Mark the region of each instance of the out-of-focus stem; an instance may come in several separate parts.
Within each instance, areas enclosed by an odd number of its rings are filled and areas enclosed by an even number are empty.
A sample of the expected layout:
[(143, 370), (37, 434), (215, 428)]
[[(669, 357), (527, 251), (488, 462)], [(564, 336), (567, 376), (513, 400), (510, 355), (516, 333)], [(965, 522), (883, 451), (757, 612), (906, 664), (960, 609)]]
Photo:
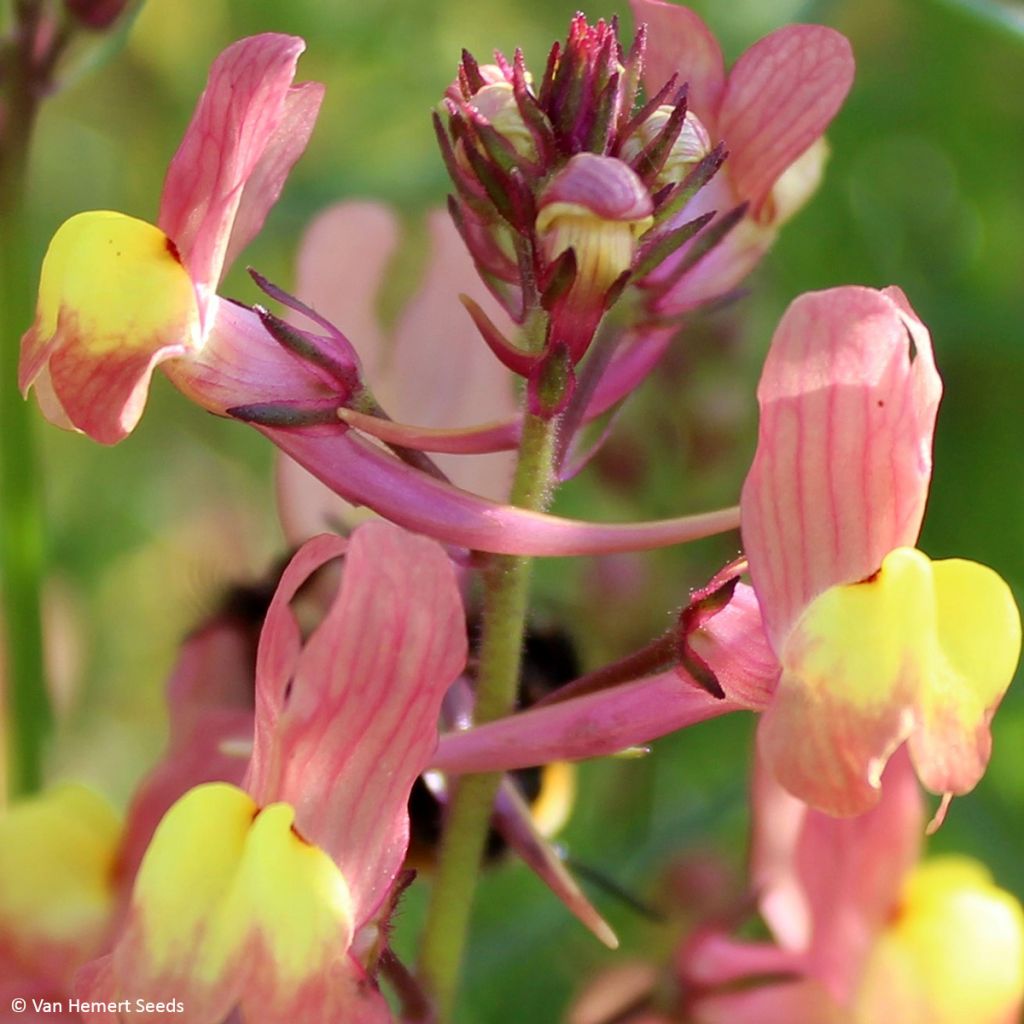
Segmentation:
[(7, 683), (8, 789), (14, 795), (37, 790), (42, 779), (42, 751), (52, 720), (44, 683), (40, 597), (44, 550), (42, 517), (29, 406), (21, 399), (16, 387), (19, 337), (32, 318), (32, 283), (28, 269), (31, 262), (25, 219), (24, 202), (29, 146), (40, 93), (35, 74), (33, 44), (38, 26), (40, 5), (23, 0), (16, 5), (16, 28), (6, 53), (3, 102), (6, 114), (0, 151), (0, 567), (6, 640)]
[[(478, 875), (501, 774), (467, 776), (458, 782), (447, 815), (444, 837), (420, 952), (420, 977), (433, 997), (441, 1024), (451, 1020)], [(483, 623), (474, 722), (481, 725), (511, 713), (515, 707), (527, 614), (531, 559), (523, 556), (494, 555), (484, 571)], [(552, 485), (557, 423), (528, 414), (524, 420), (520, 455), (510, 503), (537, 511), (547, 506)]]

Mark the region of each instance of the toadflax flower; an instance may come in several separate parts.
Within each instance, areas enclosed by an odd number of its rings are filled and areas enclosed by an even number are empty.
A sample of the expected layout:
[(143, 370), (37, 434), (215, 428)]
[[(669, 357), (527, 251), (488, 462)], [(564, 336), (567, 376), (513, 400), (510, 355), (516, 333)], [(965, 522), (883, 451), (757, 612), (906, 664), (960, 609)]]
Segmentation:
[(1007, 585), (990, 569), (958, 558), (933, 562), (915, 548), (931, 475), (932, 432), (941, 389), (927, 331), (898, 289), (845, 288), (802, 296), (791, 306), (774, 337), (757, 391), (761, 414), (757, 452), (743, 489), (741, 507), (743, 542), (768, 637), (782, 667), (779, 682), (761, 725), (766, 761), (786, 788), (812, 805), (841, 815), (863, 812), (877, 800), (881, 771), (893, 751), (905, 741), (920, 778), (935, 793), (969, 792), (983, 774), (990, 752), (989, 722), (1016, 669), (1021, 641), (1019, 612)]
[[(686, 265), (685, 254), (649, 275), (653, 310), (661, 315), (682, 312), (729, 292), (751, 271), (771, 245), (782, 225), (808, 200), (819, 183), (826, 154), (823, 133), (839, 109), (853, 81), (854, 62), (848, 41), (838, 32), (819, 25), (791, 25), (776, 30), (750, 47), (726, 74), (720, 45), (703, 21), (690, 9), (665, 0), (630, 0), (637, 24), (646, 24), (649, 38), (643, 80), (649, 92), (657, 91), (673, 72), (688, 85), (688, 106), (708, 132), (711, 144), (724, 143), (729, 153), (721, 172), (686, 206), (683, 215), (688, 219), (711, 210), (732, 211), (746, 203), (745, 214), (727, 236), (682, 277), (677, 268)], [(705, 232), (716, 231), (714, 223)]]
[(941, 388), (927, 331), (899, 290), (847, 287), (804, 295), (791, 305), (776, 330), (758, 389), (761, 417), (757, 451), (741, 495), (742, 538), (754, 590), (738, 585), (728, 605), (694, 633), (694, 647), (720, 685), (717, 698), (700, 679), (700, 664), (682, 662), (674, 669), (443, 738), (435, 764), (449, 771), (505, 770), (552, 759), (600, 756), (731, 710), (763, 711), (760, 727), (766, 763), (789, 792), (816, 807), (841, 816), (862, 813), (878, 800), (881, 774), (890, 755), (905, 742), (923, 785), (939, 794), (963, 794), (975, 786), (989, 761), (991, 717), (1013, 676), (1021, 646), (1020, 616), (1008, 587), (991, 569), (960, 559), (932, 561), (915, 548), (930, 481), (932, 435)]
[[(95, 1003), (141, 998), (164, 1006), (140, 1017), (216, 1024), (238, 1006), (245, 1022), (345, 1020), (355, 1022), (388, 1021), (391, 1014), (372, 979), (408, 839), (407, 797), (435, 745), (442, 696), (465, 665), (466, 644), (462, 604), (451, 563), (438, 545), (381, 522), (358, 527), (349, 541), (325, 534), (306, 543), (286, 570), (270, 607), (258, 649), (254, 751), (241, 787), (214, 781), (189, 790), (163, 817), (140, 864), (125, 917), (112, 953), (85, 968), (79, 977), (78, 993)], [(289, 603), (312, 572), (343, 554), (344, 568), (338, 593), (320, 625), (304, 640)], [(117, 1020), (113, 1011), (86, 1014), (86, 1020)]]
[[(134, 428), (143, 410), (153, 369), (161, 363), (178, 386), (188, 390), (202, 354), (229, 359), (232, 343), (245, 349), (247, 375), (259, 377), (258, 345), (245, 346), (246, 335), (263, 334), (258, 321), (216, 296), (218, 282), (237, 254), (259, 230), (310, 135), (324, 90), (318, 83), (292, 84), (296, 62), (305, 45), (296, 37), (268, 34), (238, 41), (217, 58), (184, 140), (169, 167), (156, 226), (112, 211), (93, 211), (76, 215), (62, 225), (50, 243), (41, 273), (36, 319), (23, 341), (18, 383), (23, 392), (33, 385), (46, 415), (105, 443), (117, 442)], [(223, 380), (221, 398), (231, 405), (232, 380)], [(278, 383), (295, 388), (297, 374)]]
[(882, 798), (869, 813), (843, 821), (814, 810), (786, 793), (759, 761), (754, 783), (751, 882), (761, 915), (771, 931), (773, 943), (735, 940), (714, 926), (697, 933), (682, 949), (676, 964), (689, 1019), (699, 1024), (763, 1024), (798, 1021), (802, 1024), (960, 1024), (1007, 1024), (1018, 1019), (1024, 996), (1024, 911), (1016, 898), (996, 886), (985, 866), (965, 856), (941, 855), (920, 859), (925, 808), (909, 760), (903, 751), (889, 762)]

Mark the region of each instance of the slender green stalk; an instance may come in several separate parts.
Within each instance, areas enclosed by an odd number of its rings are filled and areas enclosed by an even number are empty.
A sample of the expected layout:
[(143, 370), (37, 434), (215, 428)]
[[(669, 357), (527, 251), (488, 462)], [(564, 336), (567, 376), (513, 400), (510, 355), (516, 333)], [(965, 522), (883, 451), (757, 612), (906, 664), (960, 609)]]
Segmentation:
[(42, 750), (52, 723), (44, 682), (40, 597), (44, 550), (42, 520), (30, 410), (16, 390), (19, 337), (32, 318), (32, 283), (28, 269), (31, 261), (24, 215), (24, 202), (28, 152), (39, 94), (34, 76), (31, 41), (35, 31), (39, 5), (23, 2), (17, 6), (18, 24), (10, 47), (5, 54), (5, 106), (7, 115), (0, 154), (0, 576), (2, 580), (7, 662), (8, 788), (13, 795), (37, 790), (42, 780)]
[[(460, 967), (468, 934), (472, 904), (494, 801), (501, 778), (501, 773), (464, 777), (457, 785), (450, 805), (420, 953), (419, 974), (424, 985), (433, 996), (441, 1024), (451, 1020), (458, 986)], [(483, 629), (479, 659), (475, 723), (485, 723), (511, 713), (515, 706), (527, 612), (532, 559), (521, 556), (492, 556), (484, 572)], [(534, 510), (544, 509), (548, 503), (552, 484), (557, 423), (531, 415), (525, 417), (519, 460), (510, 503)]]

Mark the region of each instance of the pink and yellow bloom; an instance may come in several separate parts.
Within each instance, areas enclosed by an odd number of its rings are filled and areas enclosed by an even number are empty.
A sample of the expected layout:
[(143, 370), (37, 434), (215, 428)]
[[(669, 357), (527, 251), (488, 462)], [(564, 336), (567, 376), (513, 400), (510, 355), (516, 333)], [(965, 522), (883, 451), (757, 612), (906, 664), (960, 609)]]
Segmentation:
[[(161, 363), (178, 385), (188, 392), (204, 360), (228, 359), (233, 342), (262, 333), (257, 319), (216, 296), (217, 285), (239, 251), (256, 235), (310, 135), (324, 91), (318, 83), (291, 84), (304, 43), (295, 37), (269, 34), (238, 41), (216, 60), (186, 136), (170, 165), (161, 200), (157, 227), (111, 210), (80, 213), (63, 224), (53, 238), (42, 266), (36, 320), (23, 339), (19, 383), (23, 392), (34, 386), (45, 414), (106, 444), (118, 441), (133, 429), (142, 414), (153, 369)], [(207, 403), (227, 408), (243, 381), (222, 381), (219, 394), (207, 394)], [(246, 368), (247, 376), (259, 378), (259, 362)], [(295, 388), (298, 374), (280, 383)]]
[(890, 762), (880, 803), (861, 817), (841, 821), (811, 808), (787, 794), (761, 765), (754, 784), (754, 837), (751, 878), (761, 914), (775, 942), (743, 943), (713, 929), (698, 934), (684, 947), (677, 963), (683, 990), (690, 993), (689, 1012), (697, 1024), (766, 1024), (798, 1021), (802, 1024), (958, 1024), (1009, 1024), (1018, 1019), (1024, 997), (1024, 911), (1016, 898), (996, 886), (984, 866), (968, 857), (945, 855), (920, 859), (925, 807), (908, 758), (902, 752)]
[[(746, 214), (729, 235), (692, 270), (657, 298), (654, 306), (659, 314), (681, 312), (732, 291), (755, 266), (772, 244), (782, 225), (811, 197), (820, 180), (826, 155), (823, 133), (839, 109), (853, 81), (854, 62), (848, 41), (839, 33), (824, 26), (798, 25), (782, 27), (749, 47), (727, 74), (720, 45), (703, 21), (688, 8), (663, 0), (630, 0), (636, 21), (648, 27), (644, 81), (649, 91), (657, 91), (672, 74), (688, 86), (688, 106), (706, 128), (712, 144), (724, 142), (729, 154), (722, 170), (684, 210), (687, 218), (713, 210), (724, 213), (746, 202)], [(650, 278), (657, 284), (672, 276), (671, 263)]]
[[(88, 966), (79, 977), (78, 992), (94, 1001), (145, 998), (154, 1004), (181, 1002), (180, 1020), (216, 1024), (237, 1006), (244, 1021), (316, 1020), (387, 1021), (391, 1016), (372, 978), (377, 959), (387, 942), (383, 931), (408, 839), (407, 796), (435, 746), (442, 697), (463, 668), (467, 650), (462, 605), (451, 563), (436, 543), (379, 522), (361, 526), (349, 541), (323, 534), (304, 545), (285, 572), (269, 611), (258, 653), (254, 747), (242, 785), (210, 781), (189, 790), (162, 818), (141, 861), (112, 954)], [(344, 555), (342, 582), (323, 620), (304, 641), (289, 602), (313, 571)], [(116, 1019), (116, 1014), (96, 1014), (86, 1019)]]
[[(166, 180), (157, 227), (108, 211), (78, 214), (57, 230), (44, 261), (35, 322), (23, 338), (19, 377), (23, 392), (34, 387), (44, 414), (56, 424), (81, 431), (103, 443), (116, 443), (131, 431), (141, 416), (152, 371), (158, 364), (180, 390), (206, 410), (251, 421), (280, 448), (348, 502), (368, 506), (399, 525), (466, 548), (512, 554), (573, 554), (656, 547), (735, 527), (735, 509), (649, 524), (604, 525), (562, 519), (497, 503), (408, 465), (341, 421), (338, 412), (363, 394), (358, 357), (346, 338), (333, 327), (327, 337), (293, 330), (298, 349), (287, 347), (269, 333), (261, 313), (216, 295), (216, 288), (230, 262), (258, 230), (308, 139), (323, 91), (318, 84), (292, 85), (294, 67), (304, 43), (295, 37), (268, 34), (238, 41), (219, 56)], [(467, 447), (456, 434), (453, 453), (501, 451), (516, 443), (516, 423), (499, 426), (496, 447)], [(604, 392), (594, 397), (605, 409), (618, 398)], [(629, 364), (621, 376), (632, 380)]]
[(775, 335), (757, 391), (761, 414), (757, 452), (743, 489), (741, 511), (744, 546), (769, 640), (782, 666), (778, 686), (760, 725), (766, 760), (785, 787), (810, 804), (838, 814), (859, 814), (877, 801), (880, 776), (888, 757), (905, 741), (923, 784), (936, 793), (967, 793), (982, 776), (990, 754), (989, 720), (1014, 674), (1020, 651), (1020, 616), (1008, 587), (991, 569), (959, 559), (932, 561), (915, 548), (930, 481), (932, 437), (941, 388), (927, 331), (899, 290), (844, 289), (803, 296), (793, 304)]

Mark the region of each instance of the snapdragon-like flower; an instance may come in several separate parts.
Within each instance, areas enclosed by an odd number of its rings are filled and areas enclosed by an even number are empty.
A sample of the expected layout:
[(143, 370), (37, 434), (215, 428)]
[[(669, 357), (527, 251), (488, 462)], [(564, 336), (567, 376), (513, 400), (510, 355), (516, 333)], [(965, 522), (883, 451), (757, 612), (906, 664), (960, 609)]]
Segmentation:
[[(822, 135), (840, 108), (853, 80), (854, 62), (849, 43), (840, 33), (819, 25), (791, 25), (776, 30), (750, 47), (726, 74), (721, 47), (705, 23), (690, 9), (664, 0), (630, 0), (635, 19), (649, 28), (644, 83), (649, 91), (657, 90), (674, 73), (688, 85), (688, 104), (714, 144), (725, 144), (729, 154), (722, 171), (685, 206), (682, 216), (689, 219), (712, 210), (744, 212), (742, 217), (724, 239), (689, 269), (685, 251), (649, 276), (652, 309), (662, 315), (682, 312), (730, 292), (754, 268), (772, 244), (782, 225), (802, 207), (818, 186), (827, 152)], [(715, 222), (704, 233), (717, 231)]]
[[(462, 605), (451, 564), (437, 544), (380, 522), (361, 526), (349, 541), (325, 535), (307, 542), (285, 571), (267, 616), (258, 654), (254, 751), (241, 787), (215, 781), (190, 790), (163, 817), (139, 867), (125, 921), (111, 955), (89, 966), (79, 978), (82, 996), (96, 1001), (143, 998), (164, 1008), (150, 1011), (148, 1019), (163, 1019), (176, 999), (184, 1007), (175, 1018), (198, 1024), (219, 1022), (237, 1005), (245, 1022), (345, 1020), (354, 1022), (389, 1021), (389, 1011), (372, 980), (376, 959), (387, 942), (381, 930), (390, 912), (392, 891), (408, 845), (408, 793), (435, 746), (441, 699), (464, 665), (466, 648)], [(289, 602), (313, 571), (344, 554), (344, 572), (336, 597), (325, 617), (304, 642)], [(87, 1019), (117, 1019), (108, 1012)]]
[[(123, 914), (140, 861), (162, 816), (186, 791), (201, 783), (217, 780), (241, 783), (248, 759), (231, 747), (252, 743), (256, 627), (229, 608), (221, 610), (186, 639), (166, 687), (171, 732), (166, 752), (138, 787), (123, 821), (101, 796), (78, 784), (60, 784), (29, 800), (15, 804), (0, 817), (0, 991), (6, 1008), (15, 997), (44, 999), (67, 1007), (76, 972), (86, 963), (109, 952), (118, 919)], [(69, 1010), (57, 1020), (81, 1021), (80, 1013)]]
[[(239, 251), (256, 235), (310, 135), (323, 94), (320, 84), (292, 85), (296, 63), (305, 45), (295, 37), (267, 34), (236, 42), (217, 59), (186, 135), (170, 166), (163, 191), (157, 227), (110, 210), (81, 213), (64, 223), (52, 239), (41, 272), (36, 320), (23, 339), (18, 383), (23, 392), (33, 385), (47, 417), (110, 444), (132, 431), (143, 411), (152, 372), (160, 363), (186, 393), (195, 388), (205, 362), (236, 364), (241, 380), (220, 374), (218, 393), (206, 387), (205, 404), (221, 411), (235, 403), (247, 380), (272, 378), (260, 364), (258, 338), (264, 333), (256, 317), (216, 296), (218, 282)], [(297, 365), (291, 375), (277, 373), (278, 394), (304, 393)]]
[(920, 859), (925, 808), (909, 760), (902, 751), (888, 766), (881, 801), (861, 817), (843, 821), (813, 810), (784, 791), (761, 762), (755, 776), (751, 879), (761, 913), (775, 942), (744, 943), (710, 927), (687, 943), (677, 961), (690, 1019), (701, 1024), (759, 1024), (798, 1021), (802, 1024), (888, 1024), (893, 1021), (935, 1024), (1006, 1024), (1018, 1018), (1024, 995), (1024, 910), (1013, 896), (997, 887), (982, 864), (962, 856), (945, 855)]
[(848, 288), (804, 296), (793, 304), (774, 337), (757, 392), (761, 413), (757, 453), (743, 489), (741, 505), (743, 542), (769, 639), (782, 667), (778, 686), (761, 725), (767, 761), (788, 790), (815, 806), (840, 814), (860, 813), (877, 800), (880, 775), (890, 754), (905, 741), (923, 784), (936, 793), (968, 792), (982, 776), (990, 754), (989, 722), (1016, 669), (1021, 641), (1019, 613), (1008, 587), (991, 569), (958, 559), (933, 562), (915, 548), (931, 475), (932, 434), (941, 389), (928, 334), (900, 291)]

